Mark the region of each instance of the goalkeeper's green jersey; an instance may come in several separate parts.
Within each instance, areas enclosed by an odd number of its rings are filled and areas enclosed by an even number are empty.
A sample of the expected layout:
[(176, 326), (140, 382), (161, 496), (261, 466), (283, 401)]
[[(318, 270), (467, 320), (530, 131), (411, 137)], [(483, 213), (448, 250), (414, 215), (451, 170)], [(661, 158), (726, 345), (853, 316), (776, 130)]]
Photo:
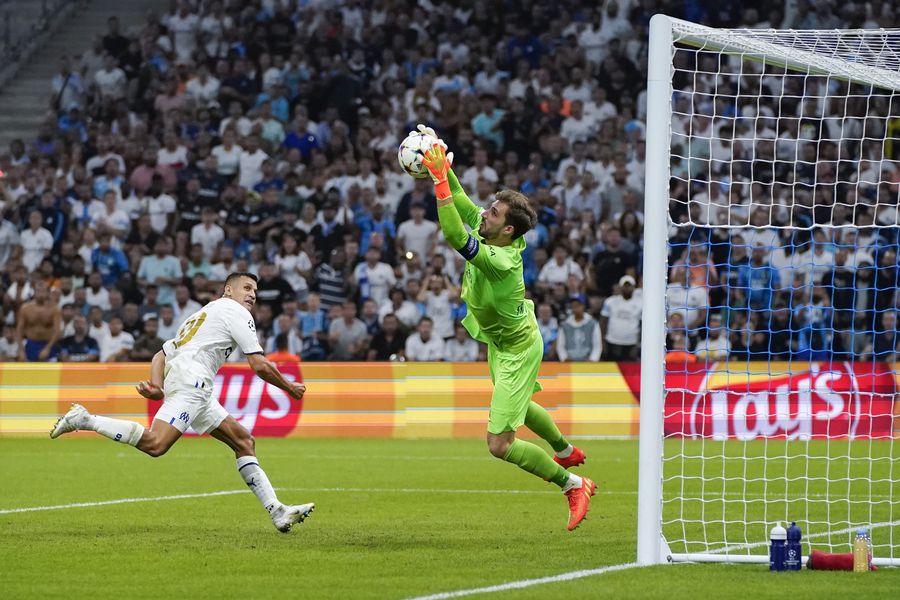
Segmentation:
[[(525, 298), (522, 253), (526, 246), (524, 238), (520, 237), (507, 246), (486, 245), (477, 231), (482, 221), (481, 211), (467, 196), (451, 170), (448, 177), (454, 203), (437, 208), (443, 233), (449, 244), (460, 252), (467, 261), (462, 282), (461, 297), (467, 305), (467, 314), (462, 323), (473, 338), (488, 344), (493, 344), (497, 350), (517, 352), (528, 347), (538, 330), (532, 301)], [(468, 233), (462, 223), (468, 224), (472, 231)]]

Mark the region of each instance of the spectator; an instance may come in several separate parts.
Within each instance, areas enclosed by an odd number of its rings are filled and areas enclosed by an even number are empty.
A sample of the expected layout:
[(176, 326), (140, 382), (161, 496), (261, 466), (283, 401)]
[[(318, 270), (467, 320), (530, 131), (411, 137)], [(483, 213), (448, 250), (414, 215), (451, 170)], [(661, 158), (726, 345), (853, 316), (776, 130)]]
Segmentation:
[(43, 217), (40, 211), (35, 210), (30, 213), (28, 219), (28, 227), (21, 232), (19, 242), (22, 248), (22, 262), (29, 271), (35, 271), (42, 261), (49, 256), (54, 244), (53, 236), (48, 230), (42, 227)]
[(425, 316), (419, 320), (415, 333), (410, 335), (406, 340), (405, 347), (405, 356), (408, 361), (443, 361), (445, 345), (443, 339), (433, 336), (433, 322), (429, 317)]
[(184, 275), (179, 261), (170, 254), (170, 242), (164, 238), (159, 238), (154, 245), (154, 254), (143, 258), (140, 264), (137, 275), (140, 285), (154, 284), (158, 287), (160, 304), (172, 304), (174, 300), (174, 287)]
[(88, 322), (89, 324), (88, 335), (96, 340), (99, 344), (109, 333), (109, 326), (103, 317), (104, 310), (99, 306), (91, 306), (88, 310)]
[(584, 277), (584, 273), (580, 266), (573, 260), (569, 256), (569, 252), (566, 246), (560, 244), (553, 248), (553, 256), (551, 260), (546, 263), (539, 273), (537, 281), (537, 286), (538, 290), (547, 290), (554, 285), (560, 283), (566, 284), (570, 275), (574, 276), (581, 281)]
[(607, 298), (603, 305), (600, 321), (600, 326), (604, 339), (607, 359), (613, 361), (630, 361), (636, 359), (639, 340), (642, 311), (642, 295), (635, 293), (635, 279), (629, 275), (625, 275), (618, 282), (620, 293)]
[(299, 327), (303, 344), (301, 355), (303, 360), (324, 360), (327, 355), (328, 323), (326, 312), (321, 303), (320, 295), (315, 292), (310, 292), (306, 299), (305, 307), (298, 313)]
[(447, 339), (454, 335), (454, 326), (451, 312), (452, 304), (459, 296), (459, 289), (445, 276), (434, 274), (427, 279), (427, 287), (423, 286), (418, 294), (417, 299), (424, 307), (424, 311), (432, 320), (434, 333), (438, 338)]
[(537, 321), (544, 345), (543, 360), (552, 360), (556, 358), (556, 352), (555, 345), (558, 337), (559, 327), (556, 317), (554, 317), (552, 307), (547, 303), (540, 303), (537, 308)]
[(119, 362), (127, 359), (134, 345), (135, 341), (130, 333), (123, 331), (123, 323), (121, 318), (117, 317), (113, 317), (109, 322), (109, 332), (100, 342), (100, 362)]
[(18, 361), (45, 361), (55, 358), (58, 350), (56, 346), (61, 330), (61, 312), (58, 306), (51, 302), (49, 288), (45, 282), (39, 280), (34, 287), (34, 298), (23, 304), (16, 314), (16, 340), (18, 344)]
[(381, 330), (375, 334), (369, 347), (367, 355), (367, 361), (390, 361), (405, 360), (404, 356), (406, 337), (400, 327), (399, 321), (394, 313), (389, 313), (383, 316), (381, 324)]
[(178, 4), (178, 9), (168, 19), (167, 28), (172, 39), (172, 45), (175, 51), (177, 61), (182, 62), (190, 60), (197, 46), (197, 37), (200, 21), (198, 15), (191, 12), (191, 7), (186, 0), (181, 0)]
[(77, 314), (73, 319), (74, 334), (63, 339), (60, 345), (59, 358), (59, 362), (98, 362), (100, 354), (99, 346), (97, 342), (94, 338), (88, 336), (88, 331), (87, 320), (83, 315)]
[(706, 323), (707, 308), (709, 304), (709, 297), (706, 288), (689, 286), (688, 271), (684, 266), (674, 266), (670, 271), (669, 282), (666, 292), (668, 311), (669, 317), (674, 313), (680, 313), (688, 331), (693, 332)]
[(585, 295), (576, 295), (571, 298), (571, 315), (560, 325), (556, 348), (560, 362), (568, 362), (585, 361), (596, 362), (600, 360), (602, 346), (600, 326), (593, 317), (585, 312), (587, 301)]
[(312, 263), (306, 252), (300, 249), (296, 237), (289, 234), (283, 236), (280, 249), (274, 260), (278, 274), (285, 279), (302, 300), (309, 288), (307, 281), (311, 277)]
[(164, 180), (162, 176), (154, 173), (145, 197), (141, 201), (143, 209), (149, 215), (151, 227), (157, 234), (167, 234), (173, 231), (175, 222), (177, 205), (175, 199), (164, 191)]
[(166, 341), (175, 338), (181, 323), (175, 320), (175, 312), (172, 304), (161, 304), (159, 312), (160, 316), (159, 325), (159, 330), (158, 334), (160, 338)]
[(436, 223), (425, 219), (425, 204), (416, 200), (411, 206), (411, 219), (401, 223), (397, 229), (397, 253), (399, 257), (411, 251), (418, 257), (421, 265), (422, 257), (430, 255), (437, 237), (438, 227)]
[(330, 307), (343, 304), (348, 296), (349, 287), (348, 282), (349, 275), (346, 266), (346, 255), (343, 249), (336, 248), (331, 251), (329, 261), (321, 264), (316, 268), (314, 276), (315, 287), (320, 294), (323, 308), (327, 311)]
[(115, 284), (121, 277), (123, 273), (129, 270), (129, 263), (127, 258), (123, 252), (117, 248), (111, 247), (111, 237), (109, 233), (101, 233), (98, 237), (98, 247), (93, 250), (91, 254), (91, 262), (92, 268), (100, 274), (102, 285), (107, 286)]
[[(185, 277), (193, 279), (195, 276), (200, 275), (208, 280), (212, 272), (212, 266), (206, 259), (203, 254), (203, 249), (201, 244), (192, 244), (189, 256), (185, 266), (183, 270)], [(195, 289), (198, 293), (205, 290), (200, 289)]]
[(723, 320), (722, 316), (717, 313), (710, 313), (706, 338), (698, 344), (693, 353), (700, 359), (704, 359), (710, 361), (724, 360), (727, 356), (730, 350), (730, 342), (727, 335), (723, 335), (724, 329)]
[(381, 261), (381, 253), (377, 248), (369, 247), (364, 254), (365, 260), (357, 265), (354, 271), (353, 279), (361, 300), (372, 299), (378, 305), (386, 305), (389, 301), (389, 291), (397, 282), (393, 269), (386, 263)]
[(97, 71), (94, 77), (94, 81), (97, 97), (96, 101), (100, 103), (110, 104), (125, 97), (127, 79), (123, 70), (118, 67), (114, 56), (110, 54), (104, 57), (103, 68)]
[(0, 362), (14, 362), (18, 359), (19, 351), (18, 353), (19, 345), (16, 339), (16, 334), (15, 327), (9, 324), (2, 325), (2, 336), (0, 336)]
[(275, 351), (267, 354), (266, 358), (271, 361), (277, 363), (291, 363), (295, 364), (300, 362), (300, 356), (290, 351), (289, 334), (286, 330), (281, 332), (274, 337)]
[(203, 207), (201, 214), (201, 222), (195, 225), (191, 229), (191, 244), (198, 244), (202, 247), (203, 257), (210, 261), (218, 247), (224, 240), (225, 236), (224, 231), (216, 222), (216, 213), (214, 209), (210, 207)]
[(867, 350), (866, 354), (870, 354), (872, 360), (880, 362), (895, 362), (897, 357), (898, 334), (897, 333), (897, 312), (893, 310), (888, 310), (881, 316), (881, 323), (874, 338), (874, 341)]
[(356, 316), (357, 311), (355, 303), (351, 301), (345, 301), (341, 307), (341, 317), (332, 321), (329, 330), (329, 342), (332, 348), (330, 360), (354, 360), (359, 359), (367, 344), (368, 338), (365, 324)]
[(390, 303), (381, 306), (379, 310), (379, 316), (382, 320), (388, 314), (394, 314), (402, 326), (407, 329), (412, 329), (416, 327), (422, 315), (414, 303), (408, 299), (403, 289), (397, 288), (393, 288), (390, 292)]
[(498, 126), (503, 118), (505, 112), (497, 107), (497, 98), (492, 94), (483, 94), (481, 97), (481, 111), (471, 120), (471, 128), (476, 137), (482, 138), (486, 142), (490, 144), (495, 151), (501, 150), (504, 146), (504, 137), (502, 131)]
[(449, 362), (473, 362), (479, 359), (479, 347), (477, 342), (471, 338), (463, 325), (457, 322), (454, 327), (454, 335), (444, 342), (444, 351), (443, 360)]
[(667, 351), (665, 358), (666, 368), (672, 370), (680, 364), (685, 365), (697, 362), (697, 357), (689, 350), (687, 337), (680, 333), (675, 333), (670, 336), (670, 341), (667, 345)]
[(379, 321), (378, 306), (376, 302), (371, 299), (363, 300), (361, 311), (359, 317), (366, 327), (367, 333), (368, 336), (372, 337), (381, 331), (381, 325)]
[[(260, 141), (258, 136), (251, 134), (245, 138), (239, 158), (239, 182), (240, 186), (246, 189), (253, 189), (255, 185), (263, 179), (262, 165), (269, 157), (265, 152), (260, 149)], [(221, 165), (221, 156), (218, 157)]]
[(764, 247), (753, 247), (750, 263), (741, 265), (738, 269), (737, 287), (733, 292), (739, 306), (757, 310), (767, 311), (771, 309), (773, 294), (778, 282), (778, 275), (776, 270), (766, 263), (766, 251)]
[(612, 292), (612, 283), (619, 280), (636, 266), (635, 256), (624, 249), (621, 233), (616, 227), (610, 227), (606, 232), (602, 244), (598, 244), (598, 250), (592, 260), (594, 272), (594, 278), (601, 296), (608, 297)]
[(175, 301), (172, 306), (176, 323), (180, 326), (189, 317), (202, 309), (202, 305), (191, 297), (190, 290), (187, 285), (179, 284), (175, 288)]
[(59, 113), (74, 106), (79, 106), (83, 103), (85, 90), (80, 73), (73, 71), (70, 57), (64, 54), (60, 59), (60, 71), (51, 79), (51, 107)]
[(296, 292), (285, 279), (278, 275), (275, 265), (268, 263), (264, 263), (259, 270), (259, 279), (257, 293), (257, 303), (267, 305), (272, 309), (272, 314), (276, 317), (282, 313), (283, 304), (290, 300), (296, 300)]
[(135, 340), (129, 355), (130, 360), (134, 362), (150, 362), (155, 354), (162, 349), (164, 342), (158, 335), (159, 331), (159, 319), (152, 313), (147, 313), (143, 318), (143, 334)]

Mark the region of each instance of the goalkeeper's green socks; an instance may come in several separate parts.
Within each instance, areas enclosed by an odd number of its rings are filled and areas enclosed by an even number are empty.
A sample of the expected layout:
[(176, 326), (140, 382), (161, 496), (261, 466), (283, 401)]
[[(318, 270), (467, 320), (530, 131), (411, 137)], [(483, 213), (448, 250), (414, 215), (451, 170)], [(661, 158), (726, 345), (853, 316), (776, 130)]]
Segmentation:
[(532, 401), (529, 405), (525, 419), (525, 426), (547, 442), (560, 457), (564, 458), (571, 454), (572, 447), (564, 437), (547, 411), (541, 406)]
[[(580, 483), (580, 479), (556, 463), (543, 449), (532, 443), (518, 439), (514, 439), (503, 458), (507, 462), (514, 463), (524, 470), (554, 483), (564, 490), (568, 487), (577, 487)], [(577, 481), (572, 482), (573, 478)]]

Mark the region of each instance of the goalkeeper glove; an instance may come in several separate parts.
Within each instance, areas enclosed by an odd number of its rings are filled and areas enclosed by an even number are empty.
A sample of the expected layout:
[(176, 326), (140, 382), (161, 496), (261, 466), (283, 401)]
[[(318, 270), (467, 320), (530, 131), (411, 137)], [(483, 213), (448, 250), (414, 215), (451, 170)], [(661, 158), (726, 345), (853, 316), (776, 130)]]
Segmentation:
[(443, 147), (439, 144), (435, 143), (432, 148), (425, 152), (422, 163), (428, 171), (435, 186), (436, 196), (439, 201), (451, 197), (451, 193), (448, 181), (448, 174), (450, 163)]
[(437, 199), (444, 199), (451, 196), (449, 185), (447, 181), (447, 175), (453, 159), (453, 152), (446, 153), (447, 145), (436, 133), (433, 128), (421, 124), (417, 124), (417, 129), (420, 133), (430, 136), (436, 139), (438, 143), (425, 153), (423, 160), (423, 165), (427, 168), (435, 186)]

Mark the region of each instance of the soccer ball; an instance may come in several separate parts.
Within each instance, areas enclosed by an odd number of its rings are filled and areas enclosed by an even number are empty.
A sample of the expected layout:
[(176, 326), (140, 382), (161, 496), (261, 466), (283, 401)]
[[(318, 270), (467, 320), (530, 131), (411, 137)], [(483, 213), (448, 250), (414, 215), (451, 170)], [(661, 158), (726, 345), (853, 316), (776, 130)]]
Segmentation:
[(401, 167), (404, 172), (415, 178), (424, 178), (428, 176), (427, 168), (422, 163), (423, 154), (439, 142), (435, 137), (416, 131), (407, 136), (399, 146), (398, 155), (398, 160)]

